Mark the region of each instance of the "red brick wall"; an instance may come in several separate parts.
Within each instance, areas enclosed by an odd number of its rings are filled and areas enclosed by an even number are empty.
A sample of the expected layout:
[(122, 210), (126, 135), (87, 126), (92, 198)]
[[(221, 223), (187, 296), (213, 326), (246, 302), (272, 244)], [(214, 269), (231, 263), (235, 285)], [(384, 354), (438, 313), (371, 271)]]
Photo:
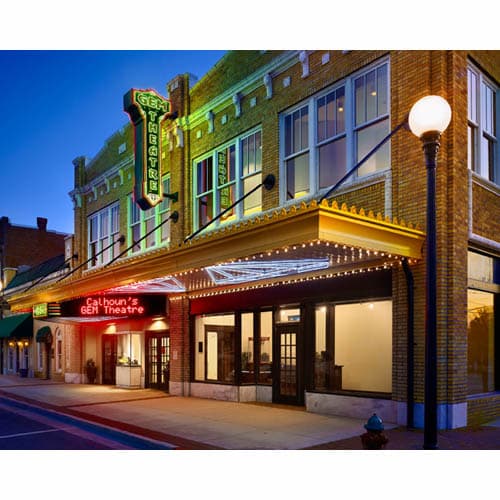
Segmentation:
[(4, 263), (5, 267), (11, 267), (16, 268), (23, 264), (32, 267), (58, 255), (64, 254), (64, 239), (66, 234), (43, 230), (35, 228), (6, 224), (5, 228), (6, 232), (4, 253), (5, 251), (5, 259)]

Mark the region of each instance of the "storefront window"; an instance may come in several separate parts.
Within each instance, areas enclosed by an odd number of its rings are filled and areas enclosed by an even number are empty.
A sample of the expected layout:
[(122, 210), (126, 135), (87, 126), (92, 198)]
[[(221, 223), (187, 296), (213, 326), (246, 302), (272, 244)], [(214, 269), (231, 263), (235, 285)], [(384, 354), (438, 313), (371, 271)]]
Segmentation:
[(241, 316), (241, 384), (251, 383), (255, 383), (254, 343), (254, 317), (253, 313), (243, 313)]
[(117, 364), (121, 366), (138, 366), (142, 357), (141, 346), (141, 333), (126, 333), (117, 335)]
[(469, 289), (468, 296), (468, 394), (475, 394), (493, 391), (495, 389), (494, 378), (494, 351), (495, 347), (494, 342), (495, 338), (494, 323), (494, 294), (477, 290)]
[(392, 301), (377, 301), (353, 304), (331, 305), (319, 305), (315, 311), (315, 339), (314, 384), (316, 390), (333, 391), (344, 390), (388, 393), (392, 392)]
[(272, 349), (273, 345), (272, 340), (273, 315), (272, 311), (265, 311), (260, 313), (260, 355), (259, 370), (258, 383), (268, 385), (272, 384), (272, 360), (273, 362)]
[(195, 378), (198, 380), (227, 383), (234, 383), (235, 379), (235, 318), (234, 314), (202, 316), (196, 317), (196, 343), (195, 366)]

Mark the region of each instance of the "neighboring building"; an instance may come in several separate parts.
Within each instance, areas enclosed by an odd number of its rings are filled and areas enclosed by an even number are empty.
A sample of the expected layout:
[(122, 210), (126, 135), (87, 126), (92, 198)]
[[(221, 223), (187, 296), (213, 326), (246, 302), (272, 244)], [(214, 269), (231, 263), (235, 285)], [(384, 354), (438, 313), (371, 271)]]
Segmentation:
[(6, 287), (17, 272), (23, 272), (59, 254), (64, 253), (66, 234), (47, 230), (47, 219), (42, 217), (37, 217), (37, 228), (16, 225), (10, 223), (9, 218), (4, 216), (0, 218), (0, 256), (2, 259), (1, 265), (3, 287)]
[(452, 123), (442, 136), (437, 169), (438, 275), (438, 411), (440, 428), (454, 428), (500, 416), (499, 318), (500, 176), (497, 99), (500, 79), (500, 51), (237, 51), (228, 53), (207, 75), (190, 88), (190, 75), (178, 75), (167, 86), (171, 107), (158, 140), (163, 147), (160, 175), (153, 173), (169, 197), (149, 210), (141, 210), (134, 199), (134, 128), (127, 126), (113, 135), (94, 159), (76, 158), (74, 199), (76, 266), (66, 278), (13, 296), (8, 300), (13, 310), (29, 312), (37, 303), (60, 303), (61, 317), (35, 320), (34, 333), (48, 326), (55, 341), (55, 374), (69, 382), (85, 382), (87, 359), (96, 363), (98, 383), (169, 389), (172, 394), (242, 401), (270, 401), (304, 406), (310, 411), (366, 418), (375, 411), (384, 421), (423, 426), (424, 368), (426, 170), (419, 140), (403, 129), (398, 132), (331, 195), (328, 189), (405, 118), (415, 101), (429, 93), (444, 96), (452, 107)]
[(33, 365), (34, 345), (32, 341), (33, 333), (33, 320), (31, 314), (11, 314), (8, 307), (8, 300), (10, 296), (27, 291), (38, 283), (46, 282), (55, 272), (65, 269), (65, 240), (69, 238), (65, 234), (47, 230), (47, 218), (37, 217), (37, 228), (28, 227), (10, 224), (8, 217), (1, 217), (0, 222), (0, 303), (0, 373), (11, 374), (20, 372), (25, 376)]

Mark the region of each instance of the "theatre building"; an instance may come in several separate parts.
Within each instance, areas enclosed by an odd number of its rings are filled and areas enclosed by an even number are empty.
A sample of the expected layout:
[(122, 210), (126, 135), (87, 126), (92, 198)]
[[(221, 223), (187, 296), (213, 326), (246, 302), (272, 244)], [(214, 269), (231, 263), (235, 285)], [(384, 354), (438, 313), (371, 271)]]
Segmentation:
[(131, 121), (111, 137), (94, 159), (77, 158), (74, 162), (75, 253), (80, 257), (57, 283), (40, 285), (8, 301), (14, 311), (28, 311), (39, 303), (59, 303), (61, 316), (37, 319), (34, 331), (44, 326), (61, 333), (62, 375), (67, 382), (89, 382), (88, 364), (97, 366), (96, 383), (133, 387), (156, 387), (177, 395), (240, 401), (258, 401), (304, 406), (307, 411), (365, 418), (376, 412), (383, 420), (422, 428), (424, 418), (426, 238), (427, 186), (422, 142), (404, 126), (412, 105), (427, 94), (447, 99), (453, 118), (441, 137), (437, 168), (436, 208), (437, 228), (437, 407), (439, 428), (456, 428), (500, 416), (499, 318), (500, 182), (498, 131), (498, 84), (500, 77), (500, 51), (317, 51), (230, 51), (198, 82), (189, 74), (180, 74), (163, 89), (132, 89), (124, 95), (124, 108)]

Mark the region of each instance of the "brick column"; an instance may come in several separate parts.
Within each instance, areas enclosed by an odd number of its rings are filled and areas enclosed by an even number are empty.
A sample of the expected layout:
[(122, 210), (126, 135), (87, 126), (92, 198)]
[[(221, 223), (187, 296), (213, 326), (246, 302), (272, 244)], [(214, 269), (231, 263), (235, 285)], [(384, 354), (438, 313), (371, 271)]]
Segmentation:
[(185, 397), (189, 395), (190, 367), (190, 346), (189, 323), (189, 299), (185, 296), (179, 296), (169, 299), (170, 346), (170, 380), (169, 393)]

